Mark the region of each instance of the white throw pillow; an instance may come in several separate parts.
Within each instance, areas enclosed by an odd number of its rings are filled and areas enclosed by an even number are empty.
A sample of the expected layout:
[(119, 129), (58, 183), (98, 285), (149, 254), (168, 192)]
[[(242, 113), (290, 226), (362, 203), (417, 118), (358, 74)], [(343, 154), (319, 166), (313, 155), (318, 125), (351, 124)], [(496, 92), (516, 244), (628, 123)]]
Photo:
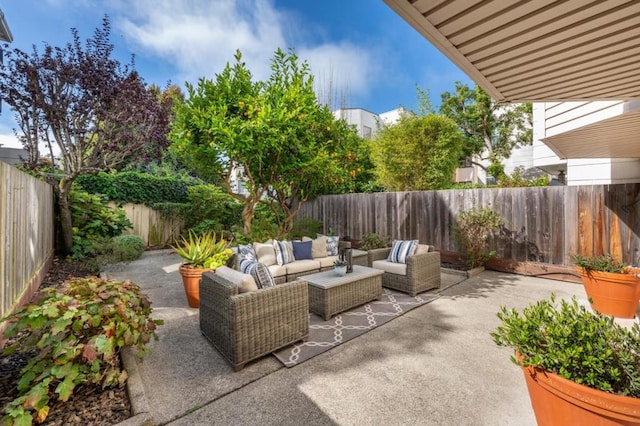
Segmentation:
[(387, 261), (395, 263), (407, 264), (407, 258), (411, 256), (416, 252), (418, 245), (418, 240), (394, 240), (392, 246), (391, 250), (387, 258)]

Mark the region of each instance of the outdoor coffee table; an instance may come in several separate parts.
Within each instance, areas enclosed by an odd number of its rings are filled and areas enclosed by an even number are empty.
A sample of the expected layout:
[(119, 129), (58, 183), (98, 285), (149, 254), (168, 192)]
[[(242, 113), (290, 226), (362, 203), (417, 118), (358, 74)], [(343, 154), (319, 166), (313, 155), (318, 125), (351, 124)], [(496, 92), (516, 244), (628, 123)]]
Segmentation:
[(382, 279), (383, 271), (354, 264), (352, 273), (348, 273), (344, 276), (339, 276), (332, 270), (303, 276), (298, 279), (308, 282), (309, 304), (310, 311), (319, 315), (327, 320), (336, 314), (376, 299), (380, 299), (382, 294)]

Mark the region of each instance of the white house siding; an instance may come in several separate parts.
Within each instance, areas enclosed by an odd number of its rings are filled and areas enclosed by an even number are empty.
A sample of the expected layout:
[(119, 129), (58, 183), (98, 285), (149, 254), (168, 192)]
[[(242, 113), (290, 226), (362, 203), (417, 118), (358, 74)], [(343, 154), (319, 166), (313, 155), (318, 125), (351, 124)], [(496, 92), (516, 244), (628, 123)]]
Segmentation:
[(338, 119), (343, 119), (351, 125), (355, 126), (359, 136), (366, 139), (369, 139), (374, 136), (378, 129), (379, 121), (380, 120), (378, 115), (367, 110), (356, 108), (345, 108), (334, 111), (334, 116)]
[[(602, 184), (640, 182), (640, 159), (577, 159), (561, 160), (539, 139), (560, 134), (596, 122), (622, 114), (625, 110), (629, 110), (631, 103), (623, 101), (599, 101), (595, 102), (569, 102), (533, 103), (533, 165), (554, 174), (566, 168), (567, 185)], [(574, 142), (580, 144), (579, 139)]]

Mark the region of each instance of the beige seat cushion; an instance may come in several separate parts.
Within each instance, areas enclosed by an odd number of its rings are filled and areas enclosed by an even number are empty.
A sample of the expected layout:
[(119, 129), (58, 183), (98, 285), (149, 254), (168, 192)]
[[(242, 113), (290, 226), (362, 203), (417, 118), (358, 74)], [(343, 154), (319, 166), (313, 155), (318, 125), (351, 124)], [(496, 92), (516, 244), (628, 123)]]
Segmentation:
[(323, 268), (327, 267), (334, 266), (334, 261), (338, 259), (340, 257), (338, 256), (327, 256), (327, 257), (316, 259), (316, 260), (320, 262), (320, 267)]
[(265, 264), (267, 266), (271, 266), (276, 264), (276, 255), (275, 250), (272, 243), (254, 243), (253, 247), (257, 257), (258, 262)]
[(301, 260), (298, 260), (288, 264), (284, 265), (286, 268), (287, 275), (319, 270), (320, 268), (320, 263), (318, 260), (305, 259)]
[(275, 277), (280, 277), (285, 276), (287, 272), (286, 265), (281, 265), (273, 264), (275, 265), (268, 266), (268, 268), (271, 273), (272, 277), (277, 278)]
[(312, 255), (313, 259), (315, 259), (327, 257), (327, 236), (323, 236), (315, 239), (312, 239), (308, 237), (303, 237), (302, 241), (312, 241)]
[(384, 271), (390, 273), (398, 275), (406, 276), (407, 270), (406, 272), (407, 265), (400, 263), (395, 263), (384, 260), (377, 260), (372, 263), (372, 268)]
[(216, 269), (215, 273), (226, 280), (234, 284), (238, 287), (238, 293), (245, 293), (258, 290), (258, 287), (253, 277), (249, 274), (245, 274), (241, 272), (225, 266), (222, 266)]

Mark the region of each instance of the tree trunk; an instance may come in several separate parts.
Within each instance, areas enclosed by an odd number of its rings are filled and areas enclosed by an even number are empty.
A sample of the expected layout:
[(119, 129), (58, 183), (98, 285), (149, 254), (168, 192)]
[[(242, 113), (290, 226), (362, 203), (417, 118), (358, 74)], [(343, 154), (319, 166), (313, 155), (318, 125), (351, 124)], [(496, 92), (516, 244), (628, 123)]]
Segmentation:
[(244, 230), (245, 235), (250, 236), (251, 234), (251, 223), (254, 217), (255, 211), (255, 207), (259, 199), (260, 198), (256, 199), (255, 197), (251, 197), (246, 200), (242, 213), (242, 217)]
[(56, 187), (55, 187), (58, 194), (58, 200), (60, 219), (61, 228), (64, 246), (64, 253), (68, 255), (71, 251), (73, 244), (73, 229), (71, 213), (69, 205), (69, 195), (71, 187), (73, 181), (65, 177), (64, 176)]

